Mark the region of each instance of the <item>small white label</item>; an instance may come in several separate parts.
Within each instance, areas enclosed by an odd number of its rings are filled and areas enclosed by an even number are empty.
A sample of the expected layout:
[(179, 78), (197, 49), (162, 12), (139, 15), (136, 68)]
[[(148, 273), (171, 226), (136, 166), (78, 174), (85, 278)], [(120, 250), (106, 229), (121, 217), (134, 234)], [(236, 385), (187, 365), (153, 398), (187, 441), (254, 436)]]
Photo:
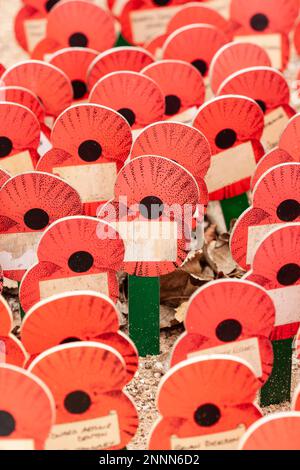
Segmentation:
[(112, 224), (120, 234), (125, 244), (125, 256), (124, 261), (127, 262), (146, 261), (144, 262), (176, 261), (177, 257), (177, 248), (178, 228), (176, 222), (167, 222), (154, 221), (150, 222), (144, 221), (136, 221), (134, 222), (119, 222)]
[(3, 269), (7, 271), (10, 270), (25, 270), (29, 268), (38, 261), (36, 253), (38, 243), (42, 234), (41, 232), (30, 232), (26, 233), (16, 233), (0, 234), (0, 264)]
[(41, 132), (40, 137), (40, 144), (38, 148), (38, 152), (40, 156), (42, 156), (49, 151), (52, 147), (52, 145), (50, 141), (43, 132)]
[(133, 42), (138, 44), (143, 43), (152, 39), (165, 33), (168, 22), (181, 7), (180, 5), (175, 7), (168, 7), (147, 9), (135, 10), (130, 13), (131, 28), (132, 30)]
[(256, 166), (256, 162), (252, 146), (250, 142), (246, 142), (244, 143), (212, 156), (211, 165), (205, 178), (209, 193), (223, 188), (229, 185), (242, 180), (248, 177), (251, 177), (255, 170)]
[(210, 0), (209, 2), (208, 0), (207, 6), (217, 11), (224, 17), (227, 19), (231, 18), (230, 17), (230, 0)]
[(32, 439), (0, 439), (0, 450), (33, 450), (35, 449), (34, 442)]
[(280, 107), (276, 109), (265, 115), (264, 128), (262, 139), (263, 145), (264, 143), (265, 148), (270, 149), (278, 145), (280, 138), (282, 133), (289, 121), (289, 119), (283, 108)]
[(264, 237), (270, 233), (274, 229), (283, 227), (287, 224), (281, 223), (279, 224), (271, 224), (267, 225), (249, 226), (248, 228), (247, 251), (246, 261), (248, 265), (252, 265), (252, 261), (259, 245)]
[(252, 43), (257, 45), (265, 49), (268, 54), (270, 58), (272, 67), (278, 69), (282, 69), (282, 57), (281, 38), (281, 34), (255, 34), (253, 35), (249, 35), (237, 36), (234, 38), (236, 42), (237, 41), (245, 43)]
[(51, 116), (46, 116), (44, 120), (45, 123), (51, 130), (53, 126), (55, 121), (55, 118)]
[(14, 155), (1, 159), (1, 168), (5, 170), (12, 176), (25, 172), (34, 170), (34, 168), (29, 151), (25, 151)]
[(107, 449), (114, 446), (119, 445), (121, 441), (118, 417), (116, 412), (112, 412), (107, 416), (94, 419), (75, 422), (64, 424), (60, 424), (53, 426), (50, 436), (46, 442), (45, 449), (48, 450), (96, 450)]
[(104, 294), (109, 295), (108, 280), (107, 273), (100, 273), (98, 274), (94, 274), (77, 276), (65, 278), (56, 278), (58, 279), (40, 281), (39, 284), (40, 296), (41, 300), (50, 297), (50, 296), (68, 291), (91, 290), (99, 292)]
[(167, 119), (172, 121), (176, 120), (176, 122), (178, 122), (191, 125), (196, 115), (198, 108), (195, 106), (186, 110)]
[(30, 53), (34, 50), (35, 46), (43, 39), (46, 37), (46, 33), (47, 21), (46, 19), (28, 19), (24, 21), (25, 37), (26, 35), (27, 46)]
[(184, 438), (180, 438), (176, 436), (171, 436), (171, 450), (237, 450), (240, 440), (246, 430), (245, 425), (239, 425), (236, 429), (213, 434), (209, 434), (200, 436), (196, 436)]
[(268, 293), (271, 297), (275, 305), (276, 313), (275, 326), (286, 325), (288, 324), (300, 322), (300, 285), (284, 287), (272, 290), (268, 290)]
[(188, 354), (188, 358), (208, 355), (213, 354), (226, 354), (238, 357), (243, 359), (247, 361), (252, 367), (257, 377), (262, 377), (262, 367), (258, 338), (250, 338), (245, 340), (237, 341), (233, 342), (222, 345), (199, 351), (193, 352)]
[(103, 164), (68, 166), (57, 167), (53, 168), (53, 173), (64, 179), (73, 187), (77, 190), (81, 197), (83, 203), (92, 202), (99, 202), (106, 201), (113, 198), (114, 194), (114, 187), (117, 174), (116, 163), (103, 163)]

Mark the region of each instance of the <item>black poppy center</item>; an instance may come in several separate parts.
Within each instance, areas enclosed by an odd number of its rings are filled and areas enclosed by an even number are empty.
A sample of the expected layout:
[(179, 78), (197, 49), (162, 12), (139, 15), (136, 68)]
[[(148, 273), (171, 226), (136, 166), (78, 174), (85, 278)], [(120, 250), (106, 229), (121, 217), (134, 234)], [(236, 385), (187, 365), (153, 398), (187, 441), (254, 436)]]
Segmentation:
[(122, 108), (118, 110), (118, 111), (127, 121), (130, 126), (134, 125), (136, 120), (136, 118), (135, 114), (131, 109), (127, 108)]
[(27, 227), (33, 230), (41, 230), (45, 228), (49, 223), (49, 216), (45, 210), (38, 208), (34, 208), (27, 211), (24, 216), (24, 222)]
[(179, 111), (181, 106), (181, 102), (180, 98), (175, 95), (167, 95), (165, 98), (165, 114), (169, 116), (175, 115)]
[(269, 20), (267, 16), (266, 15), (261, 13), (257, 13), (251, 17), (250, 22), (251, 27), (256, 31), (263, 31), (267, 28), (269, 24)]
[(155, 219), (159, 218), (162, 214), (164, 209), (164, 205), (160, 198), (159, 198), (155, 196), (146, 196), (140, 201), (139, 208), (141, 213), (143, 217), (150, 219)]
[(295, 220), (300, 214), (300, 206), (299, 202), (293, 199), (288, 199), (280, 203), (277, 209), (277, 215), (279, 219), (283, 221), (288, 222)]
[(69, 267), (73, 272), (80, 273), (88, 271), (92, 266), (94, 262), (93, 256), (89, 253), (85, 251), (79, 251), (74, 253), (69, 257), (68, 264)]
[(5, 437), (10, 435), (14, 432), (15, 428), (15, 420), (13, 416), (8, 412), (3, 410), (0, 410), (0, 435), (1, 437)]
[(221, 414), (219, 409), (216, 405), (208, 403), (198, 407), (194, 414), (194, 419), (196, 423), (200, 426), (207, 427), (209, 427), (215, 424), (220, 420)]
[(45, 8), (47, 12), (50, 12), (51, 10), (60, 0), (48, 0), (45, 5)]
[(98, 160), (102, 153), (102, 148), (100, 144), (97, 141), (93, 140), (87, 140), (83, 142), (79, 146), (78, 150), (78, 154), (81, 159), (87, 162), (92, 162)]
[(90, 397), (86, 392), (78, 390), (70, 393), (65, 397), (64, 404), (65, 409), (70, 413), (75, 414), (81, 414), (87, 411), (91, 405), (91, 401)]
[(217, 327), (216, 328), (216, 335), (219, 340), (225, 342), (229, 342), (234, 341), (241, 335), (242, 331), (242, 327), (239, 321), (232, 319), (228, 319), (219, 323)]
[(153, 0), (153, 3), (158, 6), (164, 6), (168, 4), (169, 2), (170, 4), (170, 0)]
[(294, 284), (299, 280), (300, 276), (300, 266), (294, 263), (290, 263), (281, 267), (277, 274), (277, 279), (280, 284), (286, 286), (292, 285)]
[(255, 100), (257, 104), (258, 104), (261, 109), (263, 113), (265, 113), (267, 108), (265, 102), (262, 100), (259, 99)]
[(2, 158), (8, 156), (12, 150), (13, 146), (12, 142), (8, 137), (2, 136), (0, 138), (0, 158)]
[(80, 80), (72, 80), (73, 96), (74, 99), (80, 99), (84, 97), (86, 95), (87, 91), (87, 87), (84, 81)]
[(215, 138), (215, 142), (217, 147), (221, 149), (227, 149), (233, 146), (235, 143), (237, 139), (237, 135), (235, 131), (232, 129), (228, 128), (220, 131)]
[(205, 76), (208, 70), (208, 67), (207, 62), (201, 59), (195, 59), (191, 64), (200, 72), (202, 76)]
[(78, 32), (73, 34), (69, 37), (69, 46), (72, 47), (87, 47), (88, 45), (88, 39), (86, 35), (82, 33)]
[(67, 344), (69, 343), (81, 341), (79, 338), (75, 337), (68, 337), (66, 338), (59, 343), (60, 344)]

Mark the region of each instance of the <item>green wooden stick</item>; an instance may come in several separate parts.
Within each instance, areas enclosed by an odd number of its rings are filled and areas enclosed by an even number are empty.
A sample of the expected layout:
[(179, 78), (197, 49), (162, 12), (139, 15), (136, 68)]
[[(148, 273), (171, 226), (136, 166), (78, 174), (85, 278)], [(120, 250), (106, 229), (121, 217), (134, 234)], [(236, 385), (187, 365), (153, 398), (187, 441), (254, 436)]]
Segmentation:
[(222, 210), (227, 229), (229, 230), (231, 221), (239, 217), (249, 206), (248, 198), (246, 193), (242, 194), (232, 198), (221, 200), (220, 203)]
[(272, 373), (269, 379), (263, 387), (261, 391), (260, 402), (261, 407), (275, 404), (279, 404), (286, 401), (290, 401), (291, 397), (291, 388), (292, 364), (293, 338), (290, 339), (273, 341), (274, 363)]
[[(20, 311), (19, 309), (20, 313), (21, 319), (22, 321), (25, 315), (25, 313), (21, 305), (20, 299), (19, 297), (19, 301)], [(22, 283), (18, 282), (18, 294), (20, 291), (20, 284)]]
[(124, 37), (123, 37), (121, 33), (118, 37), (118, 38), (114, 46), (114, 47), (127, 46), (132, 46), (132, 44), (128, 43)]
[(140, 277), (128, 275), (129, 314), (129, 334), (136, 346), (140, 356), (153, 355), (158, 355), (160, 351), (160, 277)]

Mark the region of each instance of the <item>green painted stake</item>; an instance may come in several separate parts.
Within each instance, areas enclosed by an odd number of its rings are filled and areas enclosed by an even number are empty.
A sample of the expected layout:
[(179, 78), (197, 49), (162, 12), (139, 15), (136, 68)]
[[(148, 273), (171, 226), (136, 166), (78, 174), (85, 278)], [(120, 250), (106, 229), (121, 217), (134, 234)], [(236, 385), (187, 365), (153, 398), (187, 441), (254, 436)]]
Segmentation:
[(129, 314), (129, 334), (136, 346), (140, 356), (144, 357), (147, 355), (158, 355), (160, 351), (160, 277), (139, 277), (128, 275)]
[(293, 338), (290, 339), (273, 341), (272, 344), (273, 345), (274, 361), (272, 373), (268, 380), (261, 390), (260, 400), (260, 404), (262, 407), (280, 403), (291, 400), (291, 389), (292, 367)]
[[(20, 301), (20, 300), (19, 298), (20, 313), (21, 319), (22, 321), (25, 316), (25, 313), (23, 309), (22, 308)], [(20, 291), (20, 284), (22, 283), (18, 282), (18, 294)]]
[(128, 46), (132, 46), (132, 44), (128, 43), (124, 37), (120, 34), (118, 37), (118, 38), (114, 46), (115, 47)]
[(241, 194), (232, 198), (221, 200), (220, 203), (225, 221), (227, 229), (230, 230), (230, 224), (232, 220), (238, 218), (249, 206), (248, 198), (246, 193)]

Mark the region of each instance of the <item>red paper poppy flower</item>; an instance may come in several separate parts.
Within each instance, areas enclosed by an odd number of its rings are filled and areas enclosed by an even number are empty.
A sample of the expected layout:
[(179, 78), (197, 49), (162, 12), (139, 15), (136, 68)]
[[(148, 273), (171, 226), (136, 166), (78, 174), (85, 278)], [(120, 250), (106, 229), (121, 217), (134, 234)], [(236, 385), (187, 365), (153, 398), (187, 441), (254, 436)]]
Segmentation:
[(10, 332), (12, 330), (13, 322), (13, 318), (12, 313), (8, 304), (5, 299), (1, 296), (0, 297), (0, 335), (3, 336), (7, 336)]
[(209, 142), (212, 153), (212, 162), (205, 179), (210, 195), (210, 200), (216, 200), (228, 198), (241, 194), (249, 190), (251, 177), (254, 172), (257, 162), (264, 155), (264, 150), (260, 140), (263, 131), (264, 123), (263, 113), (255, 102), (243, 96), (221, 96), (210, 101), (201, 106), (195, 119), (193, 125), (202, 132)]
[(200, 131), (185, 124), (170, 121), (168, 122), (160, 122), (150, 125), (143, 130), (136, 139), (132, 147), (130, 159), (145, 155), (158, 155), (169, 159), (181, 165), (194, 175), (200, 190), (200, 203), (207, 206), (208, 200), (207, 188), (203, 180), (209, 168), (211, 160), (210, 148), (207, 140)]
[(298, 22), (295, 28), (294, 35), (294, 45), (299, 56), (300, 54), (300, 22)]
[(300, 135), (300, 113), (291, 118), (288, 124), (282, 133), (279, 142), (279, 148), (285, 151), (291, 156), (293, 160), (299, 162), (300, 160), (300, 147), (298, 139)]
[(42, 450), (46, 439), (50, 431), (55, 418), (55, 407), (54, 402), (49, 390), (41, 380), (29, 372), (13, 366), (5, 364), (0, 364), (0, 448), (4, 450), (32, 450), (37, 449)]
[(266, 153), (257, 164), (256, 169), (251, 181), (251, 185), (252, 191), (256, 184), (263, 174), (273, 167), (281, 164), (294, 161), (293, 157), (289, 155), (286, 151), (283, 150), (276, 146), (274, 149)]
[(213, 283), (209, 283), (198, 290), (192, 297), (189, 303), (185, 318), (186, 331), (177, 341), (171, 357), (171, 366), (190, 357), (203, 355), (220, 354), (227, 354), (242, 358), (250, 364), (262, 384), (266, 381), (272, 371), (273, 359), (273, 352), (271, 343), (268, 339), (274, 326), (275, 318), (275, 309), (272, 301), (265, 290), (253, 283), (241, 280), (220, 280)]
[[(56, 422), (46, 446), (47, 449), (87, 449), (91, 450), (108, 449), (112, 450), (124, 448), (135, 435), (138, 425), (138, 418), (134, 403), (123, 389), (128, 381), (124, 360), (117, 351), (106, 345), (94, 342), (82, 342), (82, 343), (62, 345), (46, 351), (36, 358), (30, 366), (30, 370), (47, 384), (53, 395), (57, 409)], [(67, 430), (71, 431), (77, 429), (80, 439), (71, 436), (66, 439), (59, 437), (59, 431)], [(96, 434), (90, 433), (89, 428), (94, 425), (100, 431)]]
[(40, 141), (40, 126), (37, 117), (25, 106), (14, 103), (4, 101), (0, 103), (0, 164), (2, 169), (13, 175), (32, 170), (35, 168), (38, 158), (37, 148)]
[(44, 155), (38, 163), (38, 170), (55, 173), (71, 184), (79, 193), (84, 204), (84, 210), (86, 214), (95, 215), (99, 205), (113, 197), (115, 180), (118, 172), (122, 167), (129, 154), (132, 143), (132, 138), (130, 128), (126, 120), (114, 110), (94, 104), (79, 104), (69, 108), (60, 115), (53, 128), (51, 138), (54, 148)]
[(51, 225), (45, 232), (39, 243), (37, 253), (39, 262), (28, 271), (22, 280), (20, 288), (20, 299), (25, 312), (36, 303), (52, 295), (74, 290), (91, 290), (107, 294), (115, 301), (118, 297), (118, 283), (116, 277), (116, 271), (120, 269), (124, 258), (124, 245), (118, 234), (111, 226), (92, 217), (79, 216), (63, 218)]
[(279, 340), (293, 337), (297, 332), (300, 320), (299, 311), (300, 287), (300, 254), (299, 250), (300, 234), (300, 223), (291, 224), (287, 222), (284, 227), (273, 230), (268, 236), (263, 239), (256, 252), (253, 260), (252, 269), (246, 276), (247, 279), (257, 283), (266, 289), (273, 300), (276, 308), (276, 312), (275, 327), (271, 336), (272, 340)]
[(1, 205), (0, 210), (0, 262), (5, 274), (8, 278), (20, 281), (26, 269), (33, 265), (36, 261), (36, 247), (42, 233), (46, 227), (54, 221), (65, 216), (81, 214), (82, 208), (79, 195), (73, 188), (56, 176), (40, 172), (28, 172), (16, 176), (8, 180), (0, 190)]
[(300, 222), (300, 163), (286, 163), (274, 167), (268, 170), (258, 181), (254, 189), (252, 201), (252, 207), (243, 213), (238, 220), (233, 229), (231, 236), (231, 253), (236, 262), (245, 269), (249, 269), (258, 245), (263, 238), (265, 236), (274, 229), (284, 225), (288, 222)]
[(90, 65), (87, 74), (88, 88), (91, 90), (98, 80), (111, 72), (122, 71), (126, 70), (131, 71), (140, 72), (143, 68), (152, 63), (153, 63), (154, 59), (149, 52), (142, 48), (136, 47), (116, 47), (108, 50), (98, 55)]
[(265, 49), (255, 44), (239, 42), (232, 42), (225, 45), (217, 51), (211, 63), (210, 72), (210, 84), (213, 91), (216, 94), (220, 86), (225, 79), (232, 74), (242, 69), (257, 66), (264, 66), (271, 67), (271, 62), (269, 56)]
[(242, 70), (231, 75), (222, 83), (218, 91), (218, 95), (235, 94), (243, 95), (253, 99), (258, 103), (265, 115), (265, 127), (262, 140), (267, 148), (270, 149), (277, 145), (281, 134), (288, 122), (291, 116), (295, 115), (295, 110), (289, 105), (290, 93), (287, 81), (281, 73), (270, 67), (251, 67)]
[(143, 74), (149, 77), (157, 83), (164, 95), (165, 105), (164, 115), (165, 120), (171, 117), (175, 117), (178, 121), (182, 120), (183, 122), (192, 121), (198, 107), (204, 102), (205, 96), (205, 86), (201, 74), (191, 65), (186, 62), (177, 60), (164, 60), (155, 62), (142, 70)]
[(46, 110), (46, 113), (52, 116), (56, 116), (62, 112), (67, 107), (71, 104), (73, 94), (70, 82), (66, 75), (60, 70), (52, 65), (41, 61), (32, 61), (34, 60), (22, 62), (9, 68), (4, 74), (2, 78), (6, 86), (21, 86), (29, 89), (35, 93), (41, 101)]
[(88, 94), (87, 88), (86, 77), (88, 68), (93, 60), (98, 55), (97, 51), (91, 49), (78, 47), (74, 47), (70, 48), (66, 48), (58, 51), (51, 56), (50, 63), (60, 69), (67, 75), (71, 82), (73, 90), (73, 100), (81, 100), (87, 98)]
[(95, 103), (112, 108), (124, 117), (133, 129), (141, 128), (156, 121), (161, 120), (164, 114), (165, 105), (163, 93), (157, 84), (150, 78), (140, 73), (129, 71), (113, 72), (100, 79), (95, 85), (91, 91), (89, 101)]
[(5, 171), (1, 169), (0, 170), (0, 189), (9, 178), (10, 180), (10, 175)]
[(273, 450), (277, 451), (282, 450), (300, 450), (299, 434), (300, 432), (300, 413), (294, 412), (284, 412), (280, 413), (276, 413), (265, 417), (259, 420), (250, 427), (241, 440), (240, 445), (240, 450), (256, 451), (267, 450)]
[(46, 20), (45, 15), (34, 8), (28, 5), (24, 5), (18, 12), (15, 17), (14, 24), (14, 30), (16, 39), (19, 45), (27, 52), (32, 52), (38, 42), (44, 38), (46, 34)]
[(176, 59), (183, 60), (192, 64), (200, 72), (203, 77), (207, 76), (212, 58), (221, 47), (228, 42), (226, 35), (221, 30), (209, 25), (191, 25), (180, 28), (169, 35), (163, 47), (163, 59)]
[(14, 365), (18, 366), (23, 367), (25, 362), (27, 358), (27, 354), (22, 344), (11, 332), (13, 328), (13, 318), (12, 313), (9, 306), (3, 297), (0, 297), (0, 364), (4, 362)]
[(221, 450), (237, 449), (239, 439), (251, 424), (261, 417), (261, 412), (253, 403), (260, 383), (245, 361), (225, 355), (214, 355), (203, 358), (190, 359), (177, 365), (168, 372), (161, 381), (157, 399), (157, 406), (162, 418), (157, 421), (150, 435), (149, 450), (199, 450), (208, 449)]
[(135, 158), (125, 165), (118, 175), (115, 186), (115, 200), (103, 207), (98, 215), (102, 218), (115, 224), (124, 240), (125, 246), (124, 270), (130, 274), (134, 274), (138, 276), (158, 276), (171, 272), (184, 261), (189, 240), (191, 226), (199, 196), (198, 186), (192, 175), (180, 165), (165, 158), (154, 156), (145, 156)]
[(6, 68), (1, 62), (0, 64), (0, 77), (1, 77), (6, 69)]
[(162, 57), (162, 48), (168, 36), (167, 34), (162, 34), (148, 41), (144, 44), (144, 48), (153, 55), (153, 56), (156, 60), (160, 60)]
[(49, 13), (54, 6), (62, 0), (23, 0), (23, 3), (32, 7), (39, 11), (41, 13), (45, 14), (45, 15)]
[(134, 375), (138, 366), (138, 354), (134, 345), (126, 335), (119, 331), (119, 313), (111, 300), (104, 295), (87, 291), (81, 291), (57, 295), (36, 304), (28, 311), (22, 324), (21, 333), (22, 342), (30, 356), (29, 363), (40, 353), (54, 346), (77, 341), (98, 341), (107, 344), (118, 351), (125, 361), (129, 381)]

